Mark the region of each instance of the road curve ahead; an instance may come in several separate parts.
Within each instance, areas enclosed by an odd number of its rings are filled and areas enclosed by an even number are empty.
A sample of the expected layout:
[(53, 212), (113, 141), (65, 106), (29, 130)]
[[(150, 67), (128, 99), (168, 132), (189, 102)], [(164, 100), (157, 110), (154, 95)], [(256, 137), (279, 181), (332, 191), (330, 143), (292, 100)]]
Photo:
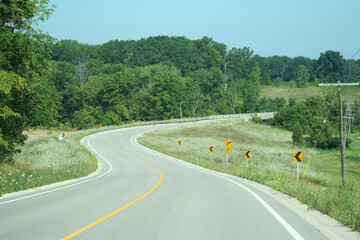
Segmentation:
[(241, 182), (217, 173), (200, 168), (151, 151), (136, 144), (136, 137), (145, 132), (177, 125), (158, 125), (117, 130), (100, 133), (86, 137), (83, 142), (99, 159), (103, 166), (103, 171), (95, 177), (58, 187), (0, 200), (0, 239), (8, 240), (17, 239), (120, 239), (182, 239), (272, 239), (276, 240), (287, 239), (327, 239), (318, 230), (311, 226), (297, 215), (269, 196)]

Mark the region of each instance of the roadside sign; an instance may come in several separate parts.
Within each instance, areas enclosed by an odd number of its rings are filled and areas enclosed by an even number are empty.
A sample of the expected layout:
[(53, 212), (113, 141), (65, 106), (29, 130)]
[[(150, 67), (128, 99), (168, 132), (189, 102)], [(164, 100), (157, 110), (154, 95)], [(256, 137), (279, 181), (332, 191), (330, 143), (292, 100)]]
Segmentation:
[(135, 123), (135, 120), (132, 120), (132, 123)]
[(75, 131), (78, 131), (78, 128), (75, 128)]
[(225, 151), (228, 155), (229, 154), (231, 153), (231, 148), (227, 147)]
[(231, 140), (229, 140), (229, 139), (224, 143), (228, 149), (230, 146), (231, 148), (232, 144)]
[(65, 137), (65, 133), (62, 133), (62, 137), (64, 138)]
[(294, 151), (294, 162), (302, 162), (303, 160), (303, 152), (301, 151)]
[(178, 145), (182, 145), (182, 140), (179, 140), (178, 143)]
[(251, 151), (247, 151), (249, 150), (245, 151), (245, 158), (250, 158), (251, 156)]
[(212, 146), (209, 147), (209, 152), (213, 152), (214, 151), (214, 147)]

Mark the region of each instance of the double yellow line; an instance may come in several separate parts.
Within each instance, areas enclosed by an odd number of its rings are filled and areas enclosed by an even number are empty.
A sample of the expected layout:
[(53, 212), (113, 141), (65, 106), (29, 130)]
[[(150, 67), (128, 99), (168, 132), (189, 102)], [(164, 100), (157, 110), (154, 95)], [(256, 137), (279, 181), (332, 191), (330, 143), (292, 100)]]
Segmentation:
[(99, 219), (88, 225), (63, 238), (60, 240), (67, 240), (72, 238), (89, 229), (102, 222), (107, 219), (123, 210), (139, 201), (144, 198), (150, 194), (156, 189), (158, 188), (161, 183), (163, 179), (163, 175), (162, 172), (143, 160), (124, 151), (119, 148), (112, 143), (113, 139), (119, 136), (120, 135), (116, 135), (109, 140), (110, 145), (114, 147), (114, 148), (127, 155), (140, 161), (149, 166), (159, 173), (160, 176), (159, 180), (155, 186), (149, 191), (143, 195), (127, 204), (116, 210)]

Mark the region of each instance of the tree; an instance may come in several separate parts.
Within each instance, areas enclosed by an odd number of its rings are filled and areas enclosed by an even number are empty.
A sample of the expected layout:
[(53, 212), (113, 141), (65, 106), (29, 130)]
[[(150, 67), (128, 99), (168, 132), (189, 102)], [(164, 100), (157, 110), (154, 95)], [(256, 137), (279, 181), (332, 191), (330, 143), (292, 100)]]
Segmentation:
[(324, 149), (328, 149), (329, 145), (333, 138), (332, 137), (334, 131), (331, 127), (331, 123), (328, 119), (325, 123), (323, 118), (319, 116), (314, 116), (310, 121), (309, 126), (310, 124), (310, 129), (309, 133), (310, 137), (308, 139), (309, 142), (316, 147)]
[(17, 101), (14, 99), (17, 98), (23, 100), (23, 96), (24, 90), (26, 86), (26, 80), (17, 75), (0, 70), (0, 127), (0, 162), (15, 150), (16, 144), (22, 143), (26, 138), (21, 134), (24, 127), (22, 123), (25, 116), (23, 116), (19, 110), (19, 106)]
[(73, 120), (72, 122), (73, 126), (75, 126), (80, 129), (85, 129), (90, 128), (95, 126), (96, 122), (96, 120), (94, 116), (95, 109), (92, 107), (87, 106), (81, 110), (76, 110), (73, 116)]
[(324, 53), (321, 53), (319, 58), (315, 63), (314, 67), (316, 71), (317, 75), (321, 82), (335, 82), (340, 81), (343, 77), (345, 73), (346, 70), (345, 65), (345, 60), (344, 60), (342, 55), (340, 55), (340, 52), (337, 52), (329, 50)]
[(316, 78), (314, 80), (314, 86), (317, 87), (319, 86), (319, 80), (320, 79)]
[(299, 65), (294, 75), (294, 79), (297, 88), (302, 88), (306, 87), (307, 84), (309, 80), (310, 76), (310, 75), (307, 68), (303, 65)]
[(283, 81), (280, 77), (276, 77), (274, 80), (274, 84), (272, 85), (277, 86), (281, 86), (281, 85)]
[(77, 85), (80, 87), (82, 87), (87, 81), (90, 73), (87, 67), (85, 62), (81, 61), (75, 67), (75, 76), (77, 81)]
[(152, 80), (151, 97), (149, 105), (149, 114), (150, 120), (159, 119), (168, 119), (172, 116), (179, 116), (179, 105), (183, 100), (183, 89), (184, 87), (183, 82), (179, 75), (173, 72), (168, 71), (164, 71), (154, 76)]
[(265, 85), (267, 86), (271, 86), (271, 80), (269, 75), (267, 75), (265, 79)]
[(297, 121), (295, 125), (294, 125), (292, 137), (293, 145), (301, 145), (303, 142), (303, 133), (300, 123)]
[(254, 71), (250, 73), (250, 74), (249, 78), (245, 79), (244, 80), (242, 89), (243, 103), (242, 112), (256, 112), (258, 105), (259, 98), (261, 89), (260, 88), (260, 69), (256, 63), (256, 65)]
[(42, 78), (43, 71), (48, 65), (47, 61), (49, 56), (50, 45), (52, 38), (38, 30), (34, 29), (32, 25), (40, 21), (46, 20), (50, 15), (53, 10), (47, 6), (49, 0), (42, 0), (22, 1), (8, 0), (0, 2), (0, 46), (0, 69), (2, 69), (0, 76), (1, 86), (6, 86), (0, 89), (1, 133), (0, 131), (1, 139), (0, 161), (6, 156), (11, 156), (15, 149), (16, 145), (24, 143), (26, 137), (21, 134), (28, 127), (52, 121), (56, 103), (52, 95), (44, 96), (48, 93), (54, 93), (51, 85), (46, 79)]

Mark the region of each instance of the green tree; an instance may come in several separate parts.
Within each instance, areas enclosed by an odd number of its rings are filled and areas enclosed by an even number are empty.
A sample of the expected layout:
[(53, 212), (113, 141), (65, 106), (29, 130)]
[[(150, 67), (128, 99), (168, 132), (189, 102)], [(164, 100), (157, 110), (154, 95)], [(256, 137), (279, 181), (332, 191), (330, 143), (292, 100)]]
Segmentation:
[(6, 157), (14, 151), (17, 144), (21, 144), (25, 140), (25, 136), (22, 135), (22, 131), (25, 127), (24, 122), (26, 116), (21, 114), (21, 110), (19, 104), (15, 99), (23, 101), (24, 100), (23, 93), (25, 93), (24, 89), (26, 88), (26, 80), (17, 75), (0, 70), (0, 127), (0, 163)]
[(318, 116), (314, 116), (310, 121), (310, 129), (309, 133), (310, 137), (308, 139), (309, 142), (316, 147), (324, 149), (328, 149), (329, 145), (333, 138), (333, 130), (331, 127), (331, 123), (328, 119), (325, 123), (323, 117)]
[[(2, 108), (2, 120), (7, 120), (1, 123), (2, 146), (4, 147), (1, 151), (1, 158), (11, 155), (17, 145), (23, 143), (26, 137), (22, 135), (23, 130), (31, 126), (53, 122), (54, 115), (53, 114), (56, 110), (56, 101), (53, 96), (54, 90), (46, 79), (42, 77), (43, 71), (47, 66), (48, 55), (52, 38), (38, 30), (34, 29), (33, 25), (40, 21), (46, 20), (52, 12), (52, 8), (47, 7), (49, 0), (18, 1), (14, 0), (0, 1), (0, 69), (4, 70), (0, 73), (0, 79), (1, 85), (6, 83), (6, 87), (2, 89), (0, 101), (0, 108)], [(4, 141), (7, 142), (4, 146)]]
[(243, 101), (242, 112), (246, 113), (247, 112), (256, 112), (257, 110), (260, 93), (261, 92), (260, 85), (260, 69), (256, 63), (256, 65), (254, 71), (250, 73), (250, 74), (249, 78), (245, 79), (244, 78), (242, 90)]
[(294, 145), (301, 145), (303, 142), (303, 132), (301, 126), (299, 122), (295, 122), (297, 123), (295, 124), (293, 129), (292, 140)]
[(314, 86), (317, 87), (319, 86), (319, 80), (320, 79), (316, 78), (314, 80)]
[(321, 53), (319, 59), (315, 62), (314, 67), (316, 71), (317, 75), (321, 82), (335, 82), (340, 81), (343, 77), (345, 73), (346, 70), (345, 65), (345, 61), (340, 53), (341, 52), (337, 52), (329, 50), (324, 53)]
[(271, 80), (269, 75), (267, 75), (265, 79), (265, 85), (267, 86), (271, 86)]
[(183, 102), (183, 93), (184, 85), (182, 80), (179, 75), (173, 72), (168, 71), (164, 71), (154, 76), (152, 80), (151, 97), (149, 105), (149, 117), (151, 120), (158, 119), (168, 119), (172, 116), (180, 116), (179, 104)]
[(119, 115), (114, 112), (110, 110), (105, 113), (103, 121), (103, 125), (118, 125), (122, 122), (121, 121), (119, 117)]
[(309, 80), (310, 76), (310, 75), (307, 68), (305, 66), (301, 65), (299, 65), (295, 73), (294, 81), (295, 81), (297, 89), (298, 88), (302, 88), (306, 87), (307, 84)]
[(281, 86), (281, 85), (283, 81), (280, 77), (276, 77), (274, 80), (274, 84), (272, 85), (277, 86)]

